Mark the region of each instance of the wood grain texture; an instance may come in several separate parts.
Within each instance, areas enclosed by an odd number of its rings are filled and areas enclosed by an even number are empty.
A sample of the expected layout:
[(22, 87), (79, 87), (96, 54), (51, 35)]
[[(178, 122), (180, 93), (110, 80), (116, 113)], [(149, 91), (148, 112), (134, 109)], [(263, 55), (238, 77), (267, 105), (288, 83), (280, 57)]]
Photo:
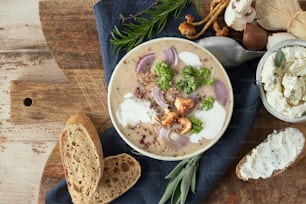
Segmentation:
[[(107, 110), (106, 92), (106, 88), (98, 38), (95, 21), (92, 8), (94, 1), (85, 0), (81, 1), (71, 1), (55, 0), (53, 1), (43, 1), (39, 2), (39, 11), (42, 29), (54, 58), (59, 66), (70, 82), (66, 84), (42, 84), (41, 88), (38, 84), (34, 84), (30, 82), (13, 82), (11, 90), (11, 122), (16, 124), (57, 121), (62, 121), (69, 117), (70, 113), (83, 112), (91, 116), (98, 128), (110, 126), (109, 118)], [(24, 106), (23, 103), (25, 97), (35, 96), (39, 103), (34, 103), (29, 107)]]
[(68, 82), (61, 69), (59, 69), (48, 47), (41, 29), (38, 11), (38, 0), (2, 0), (0, 3), (0, 110), (0, 204), (17, 203), (22, 203), (33, 204), (37, 203), (41, 173), (44, 169), (45, 163), (52, 150), (56, 144), (59, 134), (63, 128), (64, 122), (58, 122), (15, 125), (11, 123), (10, 114), (10, 81), (15, 80), (28, 80), (37, 82), (52, 83), (63, 83)]
[(39, 13), (42, 26), (48, 45), (52, 51), (53, 55), (61, 69), (103, 69), (102, 63), (95, 20), (93, 10), (94, 1), (90, 0), (75, 1), (69, 0), (48, 0), (46, 1), (40, 1), (39, 6)]
[[(14, 123), (24, 123), (26, 118), (26, 123), (37, 123), (37, 121), (43, 122), (56, 121), (65, 121), (70, 115), (81, 112), (86, 113), (92, 118), (98, 128), (103, 124), (107, 123), (108, 119), (107, 107), (106, 102), (103, 103), (107, 97), (105, 91), (101, 90), (101, 84), (93, 80), (91, 74), (98, 76), (95, 70), (89, 70), (83, 69), (74, 71), (75, 83), (49, 83), (25, 81), (11, 81), (10, 87), (11, 109), (11, 118)], [(25, 104), (25, 100), (30, 100), (31, 104)], [(100, 82), (104, 76), (100, 76)]]
[(305, 203), (306, 191), (306, 157), (295, 166), (287, 170), (283, 173), (277, 176), (263, 180), (257, 180), (246, 182), (244, 182), (238, 179), (235, 174), (235, 166), (243, 156), (265, 139), (268, 134), (272, 133), (273, 130), (277, 130), (288, 127), (294, 127), (299, 128), (306, 136), (306, 123), (293, 124), (281, 121), (275, 118), (264, 109), (262, 106), (254, 123), (254, 124), (242, 147), (236, 157), (233, 161), (231, 166), (221, 181), (205, 201), (204, 203), (221, 203), (236, 204), (241, 203), (245, 204), (252, 203), (287, 203), (285, 204)]
[[(94, 95), (90, 93), (98, 93), (89, 88), (92, 84), (85, 81), (95, 80), (97, 87), (101, 86), (99, 77), (91, 76), (92, 70), (101, 70), (97, 73), (103, 74), (103, 70), (100, 59), (98, 56), (99, 51), (92, 11), (93, 1), (82, 1), (74, 3), (67, 1), (50, 0), (40, 2), (40, 13), (42, 21), (42, 26), (49, 46), (57, 62), (71, 82), (70, 83), (75, 84), (84, 91), (87, 92), (83, 96), (90, 95), (87, 99), (87, 106), (89, 113), (93, 111), (97, 111), (97, 106), (88, 105), (100, 99), (106, 107), (105, 97), (101, 91), (100, 95)], [(288, 123), (280, 121), (272, 117), (262, 106), (254, 125), (249, 134), (241, 150), (233, 162), (227, 173), (217, 187), (203, 203), (303, 203), (306, 196), (306, 182), (305, 159), (295, 167), (281, 175), (271, 179), (252, 182), (242, 182), (235, 177), (235, 165), (241, 157), (262, 141), (274, 129), (279, 129), (292, 125)], [(64, 176), (59, 153), (58, 144), (50, 155), (43, 172), (41, 182), (39, 194), (39, 203), (44, 203), (44, 197), (46, 192), (57, 184)], [(293, 125), (299, 128), (306, 135), (306, 127), (305, 123)], [(201, 13), (205, 14), (207, 11), (208, 1), (202, 1), (203, 8)], [(84, 73), (83, 69), (88, 70), (88, 78), (81, 79)], [(105, 116), (105, 125), (99, 130), (103, 131), (109, 124)], [(61, 24), (65, 25), (65, 29), (61, 28)], [(83, 45), (85, 50), (80, 49)], [(94, 42), (91, 45), (90, 39)], [(303, 1), (303, 6), (306, 6)], [(89, 47), (87, 43), (90, 43)]]
[(56, 185), (58, 182), (64, 178), (64, 170), (61, 161), (59, 146), (58, 142), (55, 147), (51, 153), (45, 166), (44, 170), (42, 174), (41, 181), (39, 189), (39, 192), (38, 203), (43, 204), (45, 203), (45, 196), (46, 192)]

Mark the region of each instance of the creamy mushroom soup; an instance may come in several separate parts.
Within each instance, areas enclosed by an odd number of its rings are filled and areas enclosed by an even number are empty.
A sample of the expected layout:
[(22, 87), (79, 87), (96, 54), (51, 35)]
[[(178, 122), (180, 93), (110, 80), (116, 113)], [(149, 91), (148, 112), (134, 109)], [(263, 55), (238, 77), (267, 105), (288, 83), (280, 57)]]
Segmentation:
[(143, 44), (130, 52), (121, 60), (114, 71), (109, 89), (109, 106), (110, 114), (116, 128), (126, 141), (144, 151), (157, 155), (171, 157), (178, 157), (199, 152), (209, 147), (219, 139), (227, 127), (232, 113), (233, 105), (232, 89), (226, 73), (220, 63), (209, 53), (197, 45), (186, 40), (173, 38), (164, 38), (157, 40), (153, 40)]

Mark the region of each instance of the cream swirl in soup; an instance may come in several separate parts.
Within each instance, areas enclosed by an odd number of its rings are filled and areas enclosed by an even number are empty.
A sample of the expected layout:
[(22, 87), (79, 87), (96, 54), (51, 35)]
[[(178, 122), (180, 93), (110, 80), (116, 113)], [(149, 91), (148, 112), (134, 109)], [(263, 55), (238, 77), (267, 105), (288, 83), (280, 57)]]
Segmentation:
[(215, 143), (222, 135), (230, 119), (233, 106), (232, 89), (228, 78), (222, 66), (215, 59), (212, 55), (194, 44), (179, 40), (163, 40), (152, 43), (148, 43), (144, 45), (139, 49), (134, 50), (132, 54), (123, 58), (118, 65), (112, 83), (109, 99), (110, 103), (110, 111), (120, 131), (129, 142), (147, 152), (163, 156), (182, 156), (196, 152)]

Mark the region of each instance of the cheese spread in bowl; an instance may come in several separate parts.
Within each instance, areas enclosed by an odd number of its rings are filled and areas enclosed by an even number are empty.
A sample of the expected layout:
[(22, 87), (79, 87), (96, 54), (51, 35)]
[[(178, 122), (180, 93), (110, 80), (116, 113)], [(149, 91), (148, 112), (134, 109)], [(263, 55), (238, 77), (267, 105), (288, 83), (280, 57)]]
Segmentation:
[(123, 140), (130, 146), (139, 152), (152, 158), (163, 160), (179, 160), (191, 157), (203, 152), (209, 148), (219, 140), (225, 131), (230, 121), (233, 109), (233, 93), (230, 81), (225, 70), (217, 59), (209, 51), (194, 43), (185, 39), (167, 37), (148, 41), (136, 47), (124, 56), (117, 65), (112, 75), (108, 89), (108, 107), (111, 119), (115, 128)]
[(260, 89), (260, 94), (265, 108), (274, 116), (284, 121), (291, 122), (299, 122), (306, 121), (306, 41), (293, 39), (295, 40), (286, 40), (274, 46), (271, 50), (267, 51), (258, 64), (257, 73), (257, 83)]

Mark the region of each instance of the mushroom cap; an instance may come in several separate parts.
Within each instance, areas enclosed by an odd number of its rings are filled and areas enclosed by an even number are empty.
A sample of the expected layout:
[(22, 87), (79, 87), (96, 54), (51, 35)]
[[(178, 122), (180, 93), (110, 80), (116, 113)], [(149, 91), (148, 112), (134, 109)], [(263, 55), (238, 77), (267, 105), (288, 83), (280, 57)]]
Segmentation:
[(180, 32), (183, 36), (193, 35), (197, 32), (196, 31), (195, 27), (191, 24), (187, 22), (184, 22), (180, 24), (178, 28)]
[[(237, 31), (241, 31), (245, 29), (246, 24), (249, 23), (253, 22), (256, 16), (256, 12), (254, 8), (252, 8), (248, 1), (241, 2), (240, 4), (239, 11), (237, 7), (233, 6), (236, 1), (234, 0), (235, 1), (232, 0), (230, 6), (227, 7), (225, 11), (224, 18), (226, 25)], [(244, 3), (245, 5), (241, 4)]]

